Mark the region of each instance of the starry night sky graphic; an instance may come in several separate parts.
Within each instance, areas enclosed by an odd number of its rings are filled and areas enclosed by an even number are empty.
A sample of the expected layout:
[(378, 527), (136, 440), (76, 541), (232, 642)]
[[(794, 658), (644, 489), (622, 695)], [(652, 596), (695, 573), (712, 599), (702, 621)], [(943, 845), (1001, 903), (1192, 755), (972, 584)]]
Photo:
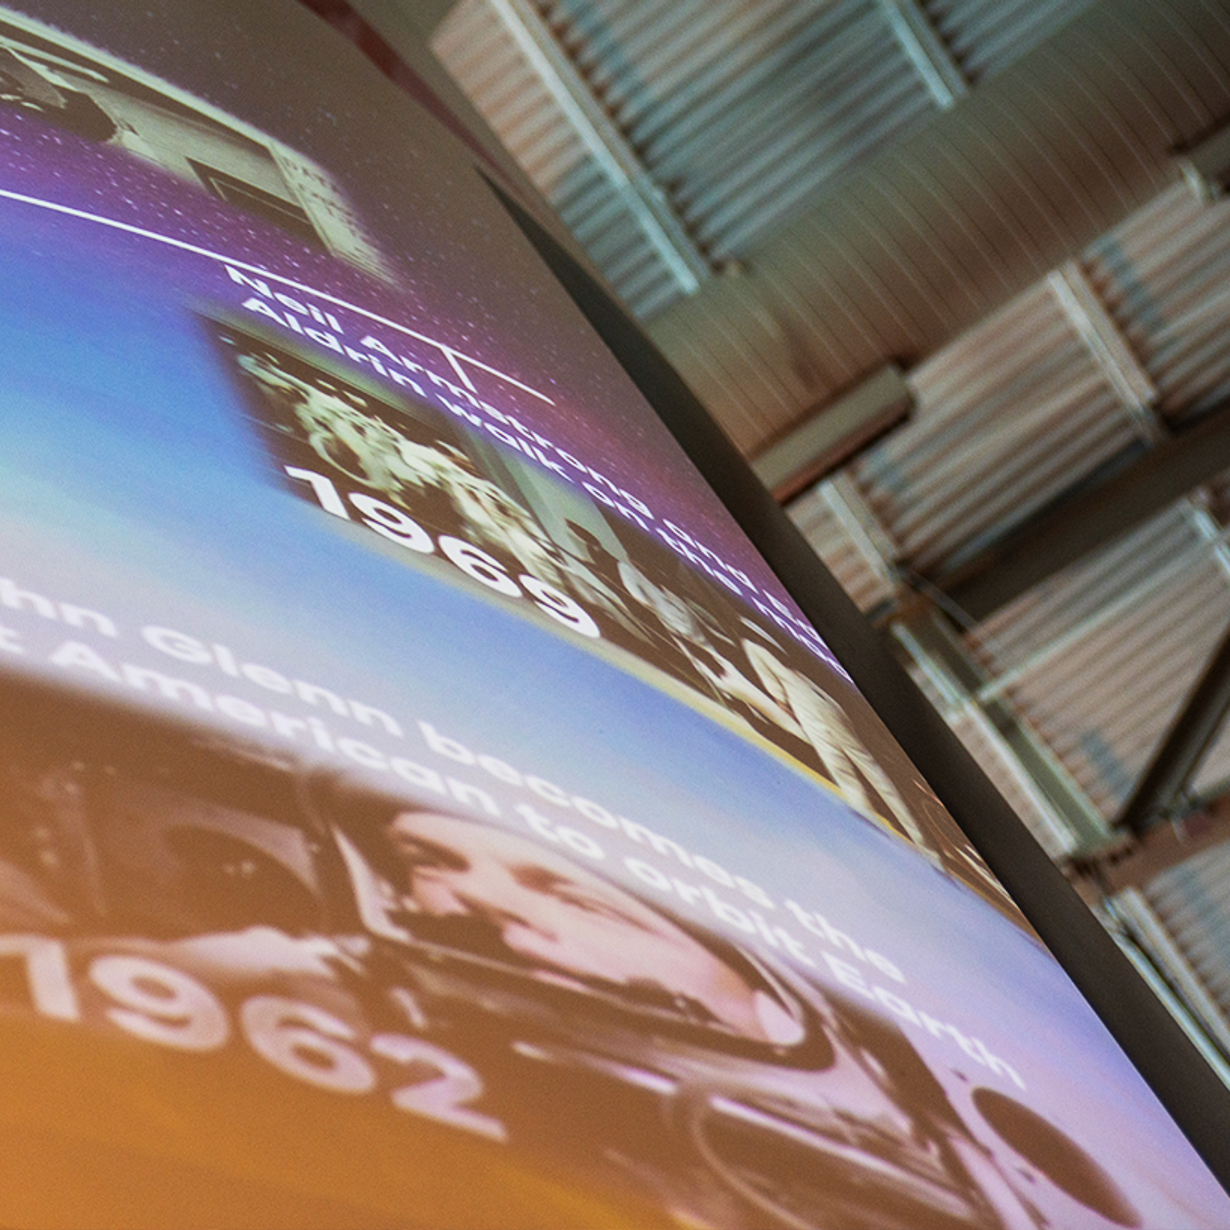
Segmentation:
[[(477, 395), (510, 413), (644, 501), (660, 519), (672, 520), (795, 609), (782, 589), (598, 339), (548, 276), (480, 179), (455, 165), (456, 149), (407, 148), (417, 200), (409, 202), (387, 172), (373, 182), (375, 154), (364, 146), (356, 159), (349, 140), (335, 136), (321, 165), (334, 174), (339, 161), (358, 162), (338, 176), (365, 232), (392, 271), (393, 285), (121, 149), (92, 142), (9, 107), (0, 107), (0, 187), (164, 235), (267, 270), (412, 328), (499, 370), (553, 399), (553, 406), (467, 364)], [(0, 201), (8, 226), (30, 228), (32, 244), (41, 226), (56, 226), (60, 244), (71, 231), (73, 243), (113, 253), (118, 262), (146, 264), (151, 278), (173, 279), (188, 300), (216, 298), (225, 281), (216, 262), (73, 218), (33, 219), (34, 206)], [(457, 376), (435, 349), (331, 308), (342, 320), (351, 344), (370, 326), (395, 352), (408, 354), (451, 381)], [(403, 112), (410, 104), (396, 92), (393, 100)]]

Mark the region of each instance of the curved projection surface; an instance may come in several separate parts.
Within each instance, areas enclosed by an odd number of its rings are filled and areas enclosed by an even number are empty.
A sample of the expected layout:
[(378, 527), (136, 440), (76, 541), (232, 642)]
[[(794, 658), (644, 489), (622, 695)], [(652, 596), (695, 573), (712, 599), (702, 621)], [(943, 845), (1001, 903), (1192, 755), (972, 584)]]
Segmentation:
[(0, 775), (0, 1068), (6, 1084), (0, 1223), (90, 1224), (987, 1228), (1227, 1225), (1227, 1199), (906, 756), (450, 137), (294, 5), (169, 1), (116, 18), (111, 6), (32, 2), (0, 11), (0, 334), (7, 413), (0, 417)]

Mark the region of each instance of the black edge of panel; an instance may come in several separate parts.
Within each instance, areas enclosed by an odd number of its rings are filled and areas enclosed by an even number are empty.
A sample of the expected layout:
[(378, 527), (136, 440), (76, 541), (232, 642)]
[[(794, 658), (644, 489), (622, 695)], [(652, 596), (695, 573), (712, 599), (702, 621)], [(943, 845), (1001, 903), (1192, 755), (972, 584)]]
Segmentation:
[(1224, 1187), (1230, 1190), (1230, 1092), (1211, 1067), (892, 655), (884, 643), (676, 371), (608, 291), (519, 204), (488, 179), (489, 187), (841, 662), (911, 760), (923, 770), (932, 787), (1114, 1037)]

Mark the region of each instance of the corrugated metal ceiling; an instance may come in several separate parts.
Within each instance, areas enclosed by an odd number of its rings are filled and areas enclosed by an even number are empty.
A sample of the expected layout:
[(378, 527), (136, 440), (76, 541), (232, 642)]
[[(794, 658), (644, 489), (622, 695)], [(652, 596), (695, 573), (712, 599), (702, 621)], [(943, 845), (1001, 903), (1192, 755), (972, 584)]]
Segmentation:
[(1230, 266), (1230, 201), (1205, 201), (1182, 185), (1178, 185), (1091, 246), (1085, 259), (1089, 275), (1111, 313), (1158, 388), (1157, 410), (1172, 420), (1201, 412), (1230, 396), (1230, 357), (1225, 344), (1226, 323), (1230, 315), (1230, 288), (1225, 279)]
[[(525, 9), (565, 60), (561, 72), (572, 89), (597, 102), (610, 126), (609, 141), (633, 156), (713, 271), (742, 258), (876, 155), (930, 119), (957, 92), (1003, 70), (1086, 6), (1089, 0), (1042, 0), (1029, 4), (904, 4), (899, 0), (708, 0), (665, 6), (634, 0), (544, 0)], [(634, 311), (646, 319), (686, 293), (638, 227), (619, 185), (586, 147), (543, 69), (514, 34), (508, 6), (496, 0), (462, 0), (437, 31), (434, 49)], [(922, 48), (902, 9), (934, 22), (932, 40)], [(928, 49), (954, 83), (947, 92), (926, 57)]]
[(908, 377), (918, 402), (911, 421), (852, 468), (851, 477), (895, 543), (903, 563), (924, 574), (1019, 522), (1072, 485), (1074, 480), (1138, 440), (1136, 419), (1120, 402), (1045, 280), (919, 366)]
[(1009, 67), (1027, 50), (1052, 35), (1087, 6), (1089, 0), (923, 0), (921, 5), (970, 82), (977, 83)]
[(712, 279), (649, 323), (651, 335), (740, 447), (752, 454), (833, 394), (890, 359), (914, 366), (1152, 199), (1181, 175), (1174, 151), (1198, 139), (1230, 109), (1230, 18), (1220, 4), (1190, 0), (1147, 6), (1103, 1), (927, 124), (873, 158), (750, 255), (743, 276)]

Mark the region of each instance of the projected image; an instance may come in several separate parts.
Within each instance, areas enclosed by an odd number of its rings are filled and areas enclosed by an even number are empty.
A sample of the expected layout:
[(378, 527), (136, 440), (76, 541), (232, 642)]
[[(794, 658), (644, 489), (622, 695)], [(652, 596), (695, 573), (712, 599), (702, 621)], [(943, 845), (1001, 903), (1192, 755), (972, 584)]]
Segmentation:
[(832, 679), (824, 689), (814, 657), (734, 594), (651, 535), (625, 522), (597, 500), (514, 453), (467, 433), (427, 402), (362, 383), (358, 377), (228, 325), (206, 321), (280, 482), (302, 499), (342, 520), (358, 520), (381, 537), (406, 548), (408, 560), (447, 559), (481, 591), (531, 599), (538, 610), (582, 637), (621, 649), (819, 773), (859, 815), (914, 845), (934, 865), (971, 886), (1015, 919), (1016, 911), (975, 852), (912, 768), (873, 724), (849, 716), (862, 702), (850, 688), (839, 701)]
[(26, 733), (0, 745), (0, 775), (5, 785), (0, 860), (0, 1026), (39, 1016), (216, 1061), (238, 1078), (249, 1067), (329, 1097), (357, 1097), (407, 1130), (445, 1131), (550, 1159), (598, 1186), (645, 1189), (684, 1224), (724, 1227), (981, 1230), (1044, 1225), (1139, 1226), (1139, 1214), (1093, 1154), (1017, 1099), (995, 1088), (975, 1088), (962, 1113), (896, 1022), (757, 949), (675, 916), (558, 848), (412, 792), (390, 796), (232, 740), (50, 693), (7, 688), (5, 702)]
[(330, 176), (308, 158), (263, 135), (230, 122), (215, 109), (99, 52), (58, 37), (55, 32), (0, 8), (0, 115), (8, 113), (36, 119), (86, 140), (115, 147), (324, 251), (331, 252), (378, 276), (387, 277), (386, 264)]

